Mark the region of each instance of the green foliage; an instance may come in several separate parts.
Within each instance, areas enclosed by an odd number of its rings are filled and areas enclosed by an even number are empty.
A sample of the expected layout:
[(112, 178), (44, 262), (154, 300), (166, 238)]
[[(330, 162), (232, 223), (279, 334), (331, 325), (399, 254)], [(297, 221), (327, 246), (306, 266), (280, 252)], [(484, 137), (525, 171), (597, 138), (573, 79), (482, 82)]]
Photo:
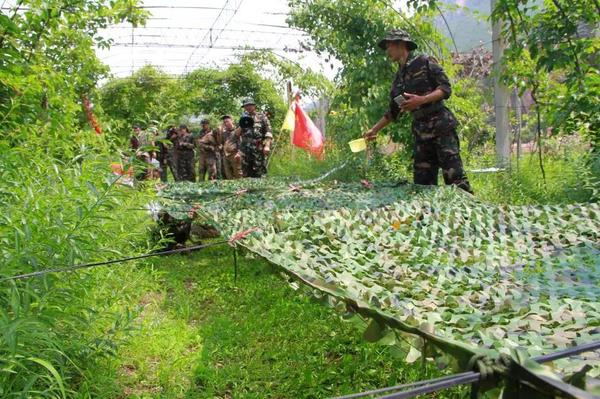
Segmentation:
[[(580, 133), (588, 137), (596, 148), (600, 139), (600, 117), (596, 111), (600, 102), (600, 85), (598, 57), (600, 49), (600, 39), (594, 32), (600, 22), (600, 8), (597, 0), (587, 0), (572, 2), (561, 0), (550, 0), (541, 4), (528, 0), (500, 0), (493, 11), (492, 18), (502, 22), (509, 45), (505, 54), (506, 69), (505, 78), (515, 83), (515, 87), (531, 89), (540, 105), (544, 106), (549, 116), (547, 121), (564, 133)], [(548, 77), (561, 84), (548, 86)], [(523, 60), (529, 60), (528, 65), (524, 67)]]
[[(600, 198), (600, 173), (597, 156), (587, 156), (580, 152), (569, 152), (565, 154), (555, 153), (545, 153), (545, 170), (546, 180), (542, 176), (536, 154), (527, 154), (519, 162), (518, 169), (516, 159), (512, 163), (513, 167), (510, 171), (493, 173), (469, 173), (469, 178), (478, 198), (497, 204), (562, 204), (592, 202), (598, 202)], [(482, 158), (471, 159), (466, 164), (480, 165), (484, 162)], [(487, 164), (493, 164), (495, 160), (488, 157)]]
[(275, 117), (272, 121), (274, 127), (282, 123), (287, 107), (283, 97), (273, 82), (261, 76), (256, 66), (251, 61), (251, 56), (241, 57), (239, 63), (232, 64), (226, 70), (208, 69), (198, 69), (188, 74), (182, 82), (182, 90), (186, 93), (187, 109), (189, 113), (200, 113), (213, 115), (217, 118), (224, 114), (231, 114), (236, 119), (241, 113), (241, 100), (245, 97), (252, 97), (257, 104), (258, 110), (270, 110)]
[[(330, 131), (335, 132), (337, 138), (343, 142), (359, 135), (370, 124), (384, 113), (388, 104), (387, 96), (394, 70), (376, 44), (390, 27), (404, 27), (408, 26), (381, 1), (351, 1), (347, 0), (329, 1), (290, 1), (291, 14), (288, 20), (290, 25), (310, 34), (313, 50), (325, 57), (332, 57), (343, 63), (338, 78), (338, 90), (332, 101), (332, 107), (338, 113), (339, 118), (330, 118)], [(391, 134), (399, 140), (397, 131)]]
[(284, 98), (285, 84), (291, 78), (309, 95), (322, 95), (332, 90), (331, 84), (321, 75), (304, 69), (290, 61), (280, 59), (268, 52), (253, 52), (240, 57), (238, 62), (230, 65), (226, 69), (206, 68), (199, 68), (180, 78), (168, 75), (149, 65), (142, 68), (129, 77), (110, 80), (100, 90), (100, 99), (103, 111), (113, 132), (125, 137), (129, 135), (133, 123), (154, 125), (161, 128), (168, 124), (187, 122), (186, 118), (201, 115), (212, 120), (213, 124), (220, 123), (220, 117), (225, 114), (231, 114), (236, 120), (242, 111), (240, 106), (242, 98), (251, 97), (256, 101), (259, 110), (268, 111), (273, 115), (271, 122), (275, 130), (282, 124), (287, 108)]
[(129, 77), (112, 79), (99, 89), (99, 101), (109, 129), (109, 133), (123, 139), (128, 138), (131, 134), (133, 124), (137, 124), (144, 128), (154, 127), (160, 129), (165, 129), (168, 124), (175, 124), (183, 122), (183, 115), (186, 110), (185, 95), (177, 79), (150, 65), (141, 68)]
[[(390, 64), (385, 55), (377, 46), (378, 42), (390, 28), (402, 28), (409, 32), (419, 47), (418, 53), (424, 52), (437, 57), (444, 66), (449, 75), (453, 76), (455, 68), (450, 63), (445, 39), (431, 24), (435, 12), (419, 6), (416, 15), (410, 17), (395, 9), (387, 1), (369, 0), (343, 0), (331, 1), (309, 0), (295, 0), (290, 2), (291, 14), (288, 21), (290, 25), (307, 32), (310, 36), (312, 49), (324, 57), (336, 59), (342, 64), (337, 80), (337, 90), (333, 93), (332, 111), (328, 119), (328, 137), (337, 141), (345, 150), (346, 142), (360, 135), (384, 114), (389, 104), (389, 89), (397, 66)], [(481, 112), (484, 99), (474, 79), (464, 79), (456, 83), (454, 93), (448, 105), (457, 113), (468, 141), (482, 141), (487, 135), (487, 120)], [(412, 151), (411, 117), (404, 115), (385, 132), (396, 142), (402, 143), (401, 152), (392, 162), (402, 161), (408, 164)]]
[(72, 1), (56, 0), (48, 1), (27, 0), (17, 2), (18, 6), (12, 10), (10, 15), (5, 15), (3, 10), (0, 20), (0, 129), (14, 145), (30, 135), (44, 135), (48, 142), (67, 139), (70, 127), (82, 121), (81, 96), (92, 94), (97, 80), (106, 74), (107, 70), (98, 60), (93, 49), (93, 43), (103, 47), (110, 43), (97, 35), (98, 30), (112, 23), (127, 21), (137, 24), (143, 22), (147, 14), (136, 6), (136, 1), (126, 0), (92, 2), (81, 0)]
[[(92, 260), (99, 260), (139, 251), (140, 246), (145, 247), (145, 225), (137, 223), (138, 229), (126, 227), (134, 215), (124, 209), (144, 199), (144, 195), (131, 193), (129, 188), (119, 188), (110, 172), (107, 160), (83, 153), (71, 161), (59, 162), (49, 157), (40, 146), (37, 151), (23, 147), (10, 147), (2, 141), (0, 155), (0, 203), (4, 211), (0, 219), (0, 235), (2, 239), (2, 277), (28, 272), (67, 266)], [(82, 272), (75, 275), (48, 275), (28, 280), (12, 282), (2, 281), (0, 289), (0, 356), (2, 367), (0, 382), (3, 397), (20, 394), (24, 396), (55, 397), (69, 396), (81, 378), (83, 370), (100, 358), (114, 354), (115, 347), (123, 338), (130, 316), (126, 313), (113, 313), (109, 306), (104, 306), (95, 288), (94, 272)]]

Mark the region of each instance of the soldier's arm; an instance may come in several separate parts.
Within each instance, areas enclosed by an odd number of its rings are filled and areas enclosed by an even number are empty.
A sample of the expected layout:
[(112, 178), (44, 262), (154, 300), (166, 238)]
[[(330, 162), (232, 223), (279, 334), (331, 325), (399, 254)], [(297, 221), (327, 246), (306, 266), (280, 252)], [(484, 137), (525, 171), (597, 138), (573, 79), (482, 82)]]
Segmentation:
[[(436, 93), (438, 93), (434, 96), (432, 96), (433, 100), (428, 102), (438, 101), (449, 98), (452, 92), (450, 82), (448, 77), (439, 64), (435, 59), (429, 57), (427, 64), (429, 76), (432, 82), (434, 82), (436, 86), (434, 91), (425, 97), (427, 97)], [(440, 95), (443, 95), (443, 97), (439, 98)]]
[[(391, 99), (390, 100), (388, 110), (384, 115), (382, 119), (385, 118), (388, 122), (388, 123), (396, 120), (398, 116), (401, 111), (397, 103)], [(380, 121), (378, 123), (382, 121), (380, 119)], [(386, 125), (384, 127), (388, 125), (386, 123)]]
[(375, 125), (364, 133), (363, 132), (363, 136), (367, 141), (373, 140), (375, 139), (379, 131), (384, 128), (388, 125), (394, 120), (386, 113)]
[(270, 148), (273, 137), (270, 123), (267, 117), (266, 116), (261, 120), (262, 125), (261, 130), (262, 128), (263, 132), (265, 138), (263, 144), (266, 147)]
[(194, 146), (193, 138), (187, 138), (181, 141), (181, 147), (188, 149), (194, 149), (195, 145)]
[(404, 93), (404, 96), (407, 100), (402, 104), (401, 109), (404, 111), (412, 111), (420, 107), (425, 104), (436, 102), (440, 101), (446, 98), (446, 92), (438, 88), (433, 91), (427, 95), (421, 96), (414, 94), (408, 93)]

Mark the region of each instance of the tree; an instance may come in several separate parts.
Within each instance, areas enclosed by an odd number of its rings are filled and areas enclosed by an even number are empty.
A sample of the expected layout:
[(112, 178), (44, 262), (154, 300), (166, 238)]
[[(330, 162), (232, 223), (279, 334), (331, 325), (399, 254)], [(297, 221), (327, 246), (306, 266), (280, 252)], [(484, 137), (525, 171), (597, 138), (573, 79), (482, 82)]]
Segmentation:
[(138, 70), (132, 75), (128, 77), (109, 80), (100, 90), (100, 102), (103, 112), (109, 119), (117, 121), (122, 135), (129, 135), (133, 124), (145, 125), (154, 121), (174, 123), (184, 111), (186, 104), (186, 96), (177, 78), (171, 76), (150, 65), (146, 65)]
[(245, 97), (252, 97), (257, 104), (259, 109), (270, 111), (275, 117), (274, 123), (281, 123), (287, 107), (284, 100), (282, 92), (278, 91), (275, 82), (262, 76), (255, 64), (251, 62), (251, 57), (240, 57), (239, 63), (231, 64), (226, 70), (221, 70), (206, 68), (197, 69), (186, 76), (182, 83), (187, 99), (186, 111), (192, 114), (201, 114), (212, 115), (216, 117), (227, 113), (235, 117), (241, 114), (241, 100)]
[(96, 82), (107, 73), (107, 68), (98, 61), (92, 45), (107, 46), (111, 43), (97, 35), (98, 31), (109, 24), (126, 21), (136, 24), (143, 23), (148, 13), (138, 8), (136, 0), (98, 0), (94, 1), (76, 0), (20, 0), (9, 14), (0, 13), (0, 128), (13, 143), (41, 135), (47, 141), (66, 136), (71, 128), (80, 126), (83, 120), (82, 97), (93, 92)]
[[(449, 58), (443, 42), (443, 37), (435, 29), (427, 13), (419, 14), (410, 18), (393, 8), (386, 1), (374, 0), (291, 0), (290, 4), (291, 12), (288, 21), (290, 25), (306, 32), (310, 35), (310, 42), (305, 45), (326, 58), (332, 57), (341, 62), (342, 66), (336, 79), (338, 87), (331, 106), (337, 110), (337, 117), (331, 118), (330, 123), (342, 142), (360, 135), (365, 128), (383, 115), (388, 105), (388, 95), (392, 77), (397, 68), (386, 59), (385, 55), (377, 46), (377, 42), (392, 28), (402, 28), (409, 32), (422, 50), (436, 56), (443, 62)], [(395, 141), (408, 143), (411, 139), (409, 118), (402, 118), (399, 123), (400, 127), (391, 128), (387, 131)]]

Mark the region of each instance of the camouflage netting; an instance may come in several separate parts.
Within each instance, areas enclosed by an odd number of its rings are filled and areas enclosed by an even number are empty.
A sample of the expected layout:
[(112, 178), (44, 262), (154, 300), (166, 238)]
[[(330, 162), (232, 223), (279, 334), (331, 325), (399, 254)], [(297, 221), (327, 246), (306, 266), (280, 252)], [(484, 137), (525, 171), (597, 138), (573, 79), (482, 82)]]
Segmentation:
[[(202, 184), (178, 184), (169, 186), (161, 192), (165, 207), (174, 217), (187, 218), (192, 210), (201, 217), (209, 219), (227, 236), (254, 227), (261, 229), (243, 241), (244, 246), (311, 286), (355, 310), (377, 319), (379, 326), (386, 324), (401, 332), (426, 341), (464, 363), (473, 354), (485, 349), (507, 353), (516, 349), (535, 356), (600, 338), (600, 206), (596, 204), (548, 206), (500, 206), (484, 203), (456, 189), (415, 187), (411, 185), (307, 182), (301, 185), (290, 185), (290, 180), (263, 180), (220, 181)], [(574, 373), (587, 364), (594, 366), (588, 375), (600, 376), (600, 358), (592, 353), (554, 362), (554, 367), (562, 372)], [(414, 360), (419, 355), (414, 348), (409, 351), (408, 360)], [(382, 336), (371, 325), (369, 335)]]

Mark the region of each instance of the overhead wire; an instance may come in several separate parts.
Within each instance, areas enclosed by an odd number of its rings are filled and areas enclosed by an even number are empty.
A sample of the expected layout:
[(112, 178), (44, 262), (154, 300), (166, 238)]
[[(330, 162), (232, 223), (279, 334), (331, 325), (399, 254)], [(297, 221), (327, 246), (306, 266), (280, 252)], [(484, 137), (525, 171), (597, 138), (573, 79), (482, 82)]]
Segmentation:
[(194, 48), (189, 57), (184, 68), (183, 73), (187, 73), (189, 64), (192, 58), (195, 54), (197, 48), (201, 48), (200, 47), (212, 31), (212, 30), (230, 1), (231, 0), (225, 0), (225, 2), (219, 13), (213, 22), (211, 26), (207, 32), (203, 37), (198, 44), (196, 48)]
[[(236, 5), (232, 14), (224, 26), (219, 32), (213, 40), (212, 36), (211, 34), (211, 39), (209, 48), (207, 50), (202, 56), (201, 58), (204, 58), (210, 51), (210, 49), (214, 48), (214, 45), (219, 38), (223, 31), (231, 22), (239, 10), (244, 0), (236, 0), (238, 1)], [(212, 35), (212, 30), (210, 32)]]

